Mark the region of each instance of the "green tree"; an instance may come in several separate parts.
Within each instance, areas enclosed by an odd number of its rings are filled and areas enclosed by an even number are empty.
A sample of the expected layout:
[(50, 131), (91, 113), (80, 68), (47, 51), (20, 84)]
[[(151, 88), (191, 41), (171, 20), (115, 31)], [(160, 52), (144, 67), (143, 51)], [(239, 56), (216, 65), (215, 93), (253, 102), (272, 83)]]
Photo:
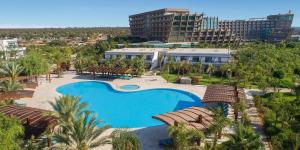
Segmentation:
[(110, 43), (107, 41), (97, 41), (95, 45), (95, 48), (97, 52), (97, 55), (101, 55), (105, 53), (104, 52), (110, 49), (111, 47)]
[(52, 54), (51, 53), (51, 58), (53, 62), (56, 66), (56, 70), (57, 72), (58, 78), (62, 77), (62, 72), (63, 72), (62, 68), (62, 64), (66, 62), (66, 56), (61, 51), (57, 50)]
[(23, 137), (24, 131), (23, 127), (17, 120), (13, 118), (9, 118), (1, 114), (0, 115), (0, 145), (1, 149), (6, 150), (21, 150), (20, 144), (22, 143), (21, 141)]
[(228, 150), (259, 150), (263, 148), (261, 140), (261, 138), (256, 134), (255, 133), (251, 126), (246, 126), (239, 122), (237, 122), (234, 127), (234, 134), (230, 134), (229, 137), (229, 141), (227, 141), (221, 144), (221, 149)]
[(55, 102), (50, 102), (50, 105), (53, 107), (55, 115), (59, 118), (59, 120), (61, 123), (70, 124), (80, 115), (85, 112), (87, 112), (89, 111), (85, 109), (88, 107), (88, 104), (80, 101), (80, 98), (74, 96), (69, 95), (65, 96), (60, 96), (60, 97), (55, 99)]
[(208, 73), (210, 79), (212, 73), (213, 73), (214, 68), (212, 64), (210, 64), (212, 63), (208, 64), (206, 71), (206, 73)]
[(223, 128), (224, 128), (231, 123), (230, 119), (226, 118), (223, 113), (221, 109), (221, 108), (218, 107), (218, 108), (214, 110), (214, 114), (213, 119), (214, 120), (212, 124), (208, 130), (208, 133), (212, 133), (213, 135), (213, 149), (216, 150), (217, 146), (217, 142), (220, 137), (221, 139), (222, 133)]
[(8, 62), (3, 65), (0, 69), (0, 74), (1, 74), (5, 76), (10, 77), (13, 82), (15, 82), (17, 77), (21, 74), (23, 70), (24, 70), (22, 66), (21, 66), (15, 62), (14, 61), (12, 62)]
[(21, 64), (23, 67), (27, 75), (31, 76), (34, 75), (38, 75), (46, 73), (49, 71), (49, 64), (47, 60), (43, 57), (41, 53), (37, 52), (30, 52), (25, 55), (25, 56), (20, 59)]
[(112, 145), (114, 150), (141, 150), (141, 145), (139, 140), (137, 136), (134, 134), (126, 130), (114, 130), (112, 134)]
[(98, 125), (102, 122), (98, 120), (97, 120), (95, 114), (89, 112), (87, 113), (81, 113), (76, 119), (72, 121), (72, 125), (62, 125), (55, 131), (54, 135), (54, 139), (59, 143), (60, 147), (65, 147), (66, 149), (87, 150), (98, 147), (99, 146), (110, 143), (109, 139), (108, 141), (108, 136), (101, 136), (101, 134), (105, 131), (111, 127), (105, 125), (105, 126), (98, 127)]
[(175, 123), (175, 125), (168, 128), (168, 132), (171, 137), (172, 137), (174, 144), (174, 149), (177, 150), (181, 150), (188, 149), (194, 147), (195, 147), (194, 144), (195, 140), (197, 142), (197, 146), (200, 146), (201, 143), (200, 143), (203, 138), (204, 138), (204, 134), (202, 131), (194, 129), (187, 128), (186, 124), (182, 123)]

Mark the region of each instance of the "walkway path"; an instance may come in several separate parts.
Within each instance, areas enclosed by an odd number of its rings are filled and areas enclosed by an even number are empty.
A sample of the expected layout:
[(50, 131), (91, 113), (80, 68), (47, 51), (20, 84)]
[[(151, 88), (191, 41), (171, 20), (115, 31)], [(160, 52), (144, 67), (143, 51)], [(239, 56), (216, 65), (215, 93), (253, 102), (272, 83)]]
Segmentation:
[(265, 150), (271, 150), (271, 144), (268, 140), (266, 135), (264, 134), (263, 127), (263, 122), (262, 118), (261, 118), (253, 100), (253, 95), (256, 94), (261, 94), (260, 91), (254, 90), (245, 90), (246, 96), (246, 100), (247, 110), (246, 110), (252, 125), (254, 130), (261, 136)]

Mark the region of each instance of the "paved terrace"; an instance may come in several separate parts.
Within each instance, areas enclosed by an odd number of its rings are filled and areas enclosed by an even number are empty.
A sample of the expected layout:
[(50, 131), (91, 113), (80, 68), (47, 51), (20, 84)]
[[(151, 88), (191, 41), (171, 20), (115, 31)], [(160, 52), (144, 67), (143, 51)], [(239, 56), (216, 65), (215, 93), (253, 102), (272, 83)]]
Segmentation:
[[(56, 97), (60, 96), (60, 94), (56, 92), (56, 88), (65, 84), (76, 82), (85, 81), (89, 81), (93, 80), (92, 76), (86, 75), (88, 76), (78, 76), (73, 72), (69, 72), (64, 74), (63, 78), (56, 78), (53, 74), (51, 83), (41, 82), (37, 88), (36, 88), (34, 93), (33, 98), (25, 98), (21, 101), (25, 101), (29, 107), (39, 108), (41, 109), (52, 110), (52, 108), (48, 102), (53, 102)], [(142, 76), (144, 77), (130, 79), (130, 80), (117, 79), (113, 80), (98, 80), (100, 81), (104, 81), (111, 84), (113, 88), (117, 90), (121, 90), (119, 87), (123, 85), (130, 84), (136, 84), (140, 86), (140, 90), (155, 88), (171, 88), (178, 89), (190, 92), (198, 96), (202, 99), (204, 95), (206, 87), (198, 85), (185, 85), (181, 84), (167, 83), (162, 77), (158, 76)], [(158, 144), (158, 140), (164, 139), (168, 137), (166, 126), (163, 125), (161, 126), (150, 127), (146, 128), (132, 129), (140, 138), (142, 145), (144, 150), (162, 149)], [(111, 148), (110, 144), (96, 149), (102, 150), (106, 150)], [(110, 130), (104, 134), (108, 134), (112, 132), (112, 128)], [(39, 80), (45, 80), (43, 77)]]

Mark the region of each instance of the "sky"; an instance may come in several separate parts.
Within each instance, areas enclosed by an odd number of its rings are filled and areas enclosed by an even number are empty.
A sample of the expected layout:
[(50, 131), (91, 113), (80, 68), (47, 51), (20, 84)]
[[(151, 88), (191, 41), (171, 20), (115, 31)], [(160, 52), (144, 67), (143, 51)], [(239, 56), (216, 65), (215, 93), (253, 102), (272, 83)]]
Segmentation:
[(270, 14), (287, 13), (290, 9), (295, 15), (293, 25), (294, 26), (300, 27), (300, 0), (0, 0), (0, 28), (30, 28), (53, 27), (124, 27), (129, 26), (128, 16), (133, 14), (164, 8), (184, 8), (188, 9), (192, 12), (202, 12), (208, 16), (217, 16), (220, 20), (241, 19), (245, 19), (257, 17), (265, 17)]

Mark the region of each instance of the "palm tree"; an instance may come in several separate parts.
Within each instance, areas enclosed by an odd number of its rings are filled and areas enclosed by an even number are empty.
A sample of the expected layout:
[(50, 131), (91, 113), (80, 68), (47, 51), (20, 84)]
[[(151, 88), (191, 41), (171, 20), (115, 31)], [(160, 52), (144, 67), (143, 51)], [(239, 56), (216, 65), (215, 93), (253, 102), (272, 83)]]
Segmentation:
[(105, 131), (110, 128), (110, 127), (106, 125), (104, 126), (98, 127), (98, 125), (102, 122), (98, 120), (96, 120), (96, 115), (92, 113), (88, 112), (85, 113), (81, 113), (75, 120), (72, 120), (72, 125), (61, 125), (54, 134), (54, 138), (58, 143), (60, 147), (65, 147), (66, 149), (77, 150), (88, 150), (105, 144), (109, 144), (108, 136), (101, 136), (101, 134)]
[(235, 133), (236, 134), (230, 134), (229, 137), (229, 141), (222, 143), (221, 147), (225, 150), (259, 150), (263, 148), (260, 136), (256, 134), (255, 133), (251, 126), (246, 126), (239, 122), (237, 122), (234, 127)]
[(203, 64), (200, 62), (199, 62), (195, 64), (195, 71), (196, 73), (200, 73), (201, 75), (203, 68)]
[(213, 65), (211, 64), (212, 63), (208, 64), (206, 71), (207, 74), (208, 72), (209, 78), (210, 78), (214, 68), (213, 69)]
[(173, 61), (172, 57), (168, 57), (167, 65), (168, 69), (167, 67), (168, 74), (170, 74), (170, 71), (174, 69), (174, 59)]
[(213, 115), (214, 120), (213, 123), (208, 130), (208, 133), (212, 133), (214, 134), (213, 143), (213, 149), (216, 150), (217, 142), (219, 138), (221, 138), (223, 128), (230, 124), (230, 119), (226, 118), (223, 113), (221, 109), (221, 107), (220, 109), (219, 107), (214, 110), (214, 117)]
[(183, 61), (179, 61), (181, 62), (177, 62), (175, 65), (177, 70), (177, 76), (181, 75), (180, 74), (180, 70), (181, 72), (182, 67), (184, 64), (184, 62)]
[(19, 82), (11, 80), (5, 80), (7, 81), (3, 81), (0, 85), (0, 89), (1, 89), (5, 92), (17, 91), (18, 90), (23, 89), (23, 87)]
[(56, 69), (58, 77), (59, 79), (62, 75), (62, 64), (66, 62), (66, 57), (63, 53), (58, 50), (55, 51), (57, 52), (54, 52), (51, 56), (53, 62), (56, 66)]
[(186, 124), (182, 123), (175, 123), (175, 125), (168, 128), (168, 132), (171, 137), (172, 137), (174, 144), (174, 149), (179, 150), (187, 149), (188, 148), (195, 147), (194, 144), (195, 140), (197, 142), (197, 146), (200, 146), (201, 142), (201, 138), (202, 140), (204, 137), (204, 133), (201, 131), (200, 130), (187, 128)]
[(56, 115), (61, 123), (70, 124), (81, 114), (84, 112), (87, 112), (87, 110), (85, 110), (88, 106), (88, 104), (86, 103), (80, 102), (80, 98), (78, 97), (68, 95), (66, 96), (60, 96), (60, 97), (55, 99), (55, 103), (51, 102), (50, 103), (53, 108)]
[(84, 70), (84, 66), (85, 58), (82, 53), (77, 53), (75, 63), (75, 68), (77, 73), (82, 74)]
[(17, 80), (15, 79), (22, 73), (23, 69), (23, 67), (17, 64), (17, 63), (13, 61), (14, 62), (7, 62), (4, 66), (0, 68), (0, 74), (2, 74), (2, 75), (10, 77), (13, 82)]
[(164, 55), (161, 53), (159, 53), (158, 58), (158, 60), (160, 71), (162, 71), (162, 68), (164, 60)]
[(139, 150), (141, 149), (141, 145), (139, 140), (137, 136), (132, 133), (129, 132), (125, 130), (115, 130), (112, 134), (112, 141), (113, 149), (116, 150)]

